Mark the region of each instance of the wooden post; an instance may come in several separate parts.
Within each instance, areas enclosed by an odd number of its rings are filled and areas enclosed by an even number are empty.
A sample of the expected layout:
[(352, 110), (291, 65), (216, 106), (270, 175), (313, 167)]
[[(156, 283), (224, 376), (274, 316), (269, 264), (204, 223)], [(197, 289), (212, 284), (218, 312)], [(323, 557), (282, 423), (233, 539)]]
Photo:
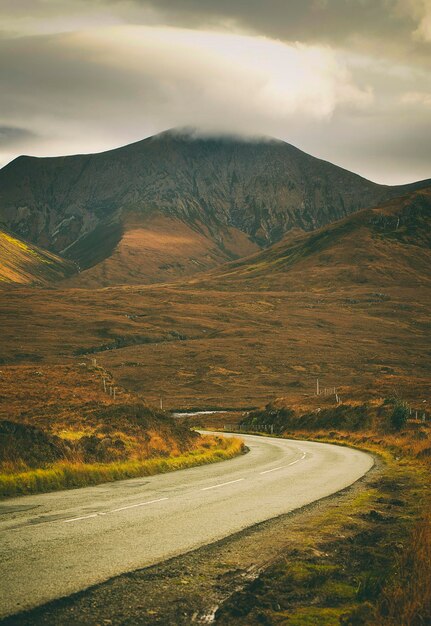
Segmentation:
[(116, 389), (114, 386), (113, 391), (113, 398), (115, 401), (116, 393)]
[(160, 397), (160, 409), (163, 410), (163, 397)]
[(317, 379), (316, 382), (316, 395), (319, 395), (319, 379)]
[(106, 378), (103, 378), (103, 385), (104, 391), (106, 394)]

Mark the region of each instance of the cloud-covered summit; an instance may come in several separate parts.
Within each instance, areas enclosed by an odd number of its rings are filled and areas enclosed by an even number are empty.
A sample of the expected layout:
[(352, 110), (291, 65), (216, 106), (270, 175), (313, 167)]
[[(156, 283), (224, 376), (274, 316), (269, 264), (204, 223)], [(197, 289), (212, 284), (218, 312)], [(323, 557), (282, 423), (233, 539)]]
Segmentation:
[(257, 0), (153, 0), (30, 0), (3, 0), (1, 7), (3, 29), (0, 33), (0, 88), (2, 95), (0, 126), (10, 130), (0, 134), (0, 165), (22, 152), (44, 155), (96, 151), (124, 144), (174, 126), (196, 126), (212, 131), (276, 136), (296, 144), (307, 151), (382, 182), (395, 183), (429, 176), (431, 168), (430, 142), (431, 94), (431, 10), (428, 0), (280, 0), (261, 2)]

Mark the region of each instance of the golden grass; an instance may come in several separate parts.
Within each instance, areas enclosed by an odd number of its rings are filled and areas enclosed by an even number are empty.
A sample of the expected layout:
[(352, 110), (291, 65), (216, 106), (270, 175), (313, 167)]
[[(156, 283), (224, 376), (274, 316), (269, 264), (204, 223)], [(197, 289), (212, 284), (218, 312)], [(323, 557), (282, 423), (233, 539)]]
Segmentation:
[(47, 284), (50, 282), (58, 280), (70, 275), (76, 271), (74, 264), (36, 246), (27, 243), (0, 230), (0, 281), (4, 283), (32, 284)]
[(380, 626), (419, 625), (431, 623), (431, 511), (428, 511), (414, 528), (407, 546), (400, 556), (397, 566), (397, 575), (393, 578), (392, 582), (385, 590), (378, 608), (377, 620)]
[[(428, 502), (431, 492), (429, 486), (429, 472), (431, 468), (431, 457), (420, 455), (429, 446), (429, 442), (418, 441), (414, 437), (414, 432), (384, 435), (370, 431), (364, 433), (340, 432), (326, 432), (322, 431), (296, 431), (283, 434), (288, 438), (310, 439), (358, 447), (376, 453), (397, 471), (405, 468), (414, 475), (422, 485), (422, 490), (415, 505), (418, 509), (409, 511), (416, 520), (411, 527), (406, 546), (401, 551), (396, 566), (385, 587), (376, 608), (372, 623), (381, 626), (413, 626), (431, 623), (431, 509), (422, 510), (423, 501)], [(363, 496), (368, 499), (368, 493), (364, 492)]]
[(195, 450), (175, 456), (107, 463), (96, 463), (90, 464), (66, 462), (55, 463), (50, 467), (11, 474), (0, 474), (0, 498), (10, 497), (86, 486), (143, 476), (149, 476), (221, 461), (230, 459), (244, 452), (244, 445), (241, 439), (235, 437), (229, 438), (210, 436), (205, 436)]

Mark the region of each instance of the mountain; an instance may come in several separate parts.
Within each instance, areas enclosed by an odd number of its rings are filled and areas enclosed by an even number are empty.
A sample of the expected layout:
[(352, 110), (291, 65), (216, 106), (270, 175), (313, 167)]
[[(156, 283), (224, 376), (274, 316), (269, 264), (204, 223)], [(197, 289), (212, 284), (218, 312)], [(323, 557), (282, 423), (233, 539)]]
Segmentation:
[(197, 285), (225, 288), (251, 287), (255, 289), (303, 289), (305, 284), (308, 288), (334, 289), (353, 288), (358, 285), (380, 287), (391, 285), (402, 287), (431, 287), (431, 186), (393, 199), (371, 209), (364, 209), (334, 223), (308, 233), (295, 233), (274, 245), (249, 257), (223, 266), (196, 278), (192, 282)]
[(0, 231), (0, 284), (9, 283), (44, 285), (69, 277), (78, 270), (73, 262), (64, 259), (50, 252), (43, 250), (35, 245), (29, 244), (3, 231)]
[[(69, 286), (92, 288), (121, 284), (146, 284), (175, 281), (209, 269), (237, 258), (252, 254), (260, 248), (238, 229), (230, 227), (220, 229), (215, 242), (208, 229), (202, 224), (198, 230), (180, 219), (157, 214), (144, 218), (136, 213), (126, 213), (120, 222), (116, 221), (98, 225), (94, 231), (80, 239), (73, 247), (74, 256), (78, 257), (81, 266), (89, 268), (66, 281)], [(119, 236), (115, 246), (110, 250), (110, 244), (117, 232)]]
[(78, 263), (82, 270), (105, 264), (88, 274), (84, 271), (78, 280), (84, 286), (163, 281), (186, 276), (247, 254), (278, 241), (292, 229), (312, 230), (407, 191), (410, 187), (389, 187), (376, 184), (334, 165), (313, 157), (286, 143), (275, 139), (248, 140), (231, 137), (202, 137), (191, 132), (173, 130), (127, 146), (99, 154), (49, 158), (19, 157), (0, 171), (0, 225), (26, 239)]

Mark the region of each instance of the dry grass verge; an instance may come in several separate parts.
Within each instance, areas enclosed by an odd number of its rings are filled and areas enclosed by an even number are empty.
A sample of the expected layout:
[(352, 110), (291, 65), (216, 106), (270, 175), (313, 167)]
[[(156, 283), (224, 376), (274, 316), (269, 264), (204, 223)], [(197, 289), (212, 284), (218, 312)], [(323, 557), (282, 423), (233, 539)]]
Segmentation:
[(195, 450), (174, 456), (106, 463), (94, 463), (90, 464), (82, 463), (64, 462), (54, 463), (49, 467), (11, 474), (4, 473), (0, 475), (0, 498), (88, 486), (112, 481), (164, 473), (229, 459), (243, 453), (245, 449), (242, 440), (238, 438), (227, 438), (212, 436), (205, 436)]
[[(280, 436), (295, 439), (307, 439), (352, 446), (373, 452), (385, 461), (382, 477), (363, 493), (356, 510), (340, 511), (325, 520), (318, 519), (322, 540), (307, 554), (306, 546), (298, 550), (294, 560), (290, 555), (267, 570), (243, 592), (234, 596), (219, 612), (217, 623), (227, 624), (234, 616), (237, 624), (279, 624), (287, 622), (293, 626), (313, 624), (356, 626), (420, 626), (431, 623), (431, 525), (429, 473), (431, 465), (429, 424), (410, 421), (398, 432), (385, 431), (386, 421), (369, 420), (365, 430), (350, 431), (335, 427), (335, 423), (324, 423), (331, 415), (323, 413), (293, 415), (285, 404), (284, 415), (272, 405), (265, 411), (257, 412), (259, 423), (266, 417), (265, 425), (273, 421)], [(247, 420), (252, 428), (253, 414)], [(355, 410), (345, 407), (353, 416)], [(289, 424), (283, 427), (283, 419)], [(360, 413), (363, 407), (356, 407)]]

